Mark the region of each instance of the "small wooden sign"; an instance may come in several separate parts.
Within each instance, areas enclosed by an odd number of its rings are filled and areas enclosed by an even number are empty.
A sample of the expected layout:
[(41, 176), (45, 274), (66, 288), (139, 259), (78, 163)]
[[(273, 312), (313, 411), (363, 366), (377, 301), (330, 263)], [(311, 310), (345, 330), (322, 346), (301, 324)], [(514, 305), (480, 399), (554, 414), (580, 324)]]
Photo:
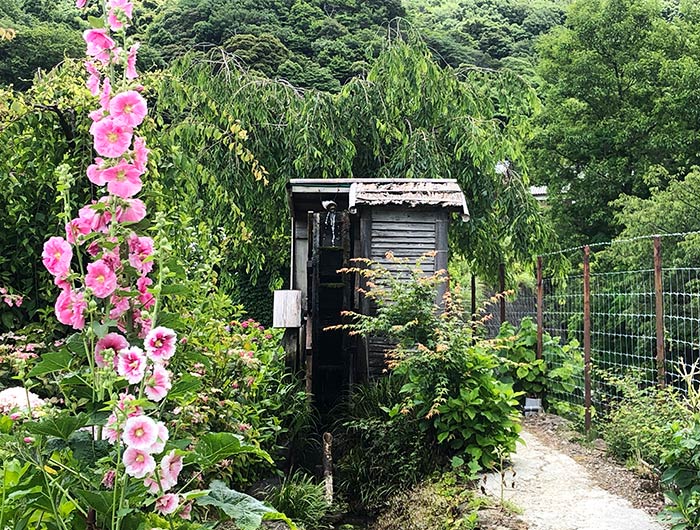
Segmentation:
[(301, 295), (301, 290), (276, 290), (274, 294), (273, 327), (278, 328), (300, 328), (302, 320)]

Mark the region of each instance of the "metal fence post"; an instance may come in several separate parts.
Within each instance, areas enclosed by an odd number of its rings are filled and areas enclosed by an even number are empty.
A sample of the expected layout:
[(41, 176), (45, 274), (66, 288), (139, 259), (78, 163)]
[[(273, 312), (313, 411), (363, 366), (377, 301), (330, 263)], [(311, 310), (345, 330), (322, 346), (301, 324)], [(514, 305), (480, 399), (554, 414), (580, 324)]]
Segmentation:
[(537, 262), (537, 358), (541, 359), (543, 356), (543, 296), (542, 257), (538, 255)]
[(506, 320), (506, 301), (504, 293), (506, 288), (505, 287), (505, 267), (504, 263), (499, 263), (499, 291), (501, 295), (500, 302), (500, 324), (502, 325)]
[(658, 384), (661, 388), (665, 386), (665, 361), (664, 326), (663, 286), (661, 252), (661, 240), (659, 236), (655, 236), (653, 241), (655, 297), (655, 313), (656, 335), (656, 359)]
[(590, 432), (591, 424), (591, 317), (590, 296), (591, 292), (590, 285), (590, 265), (589, 261), (590, 253), (590, 248), (587, 244), (582, 251), (584, 251), (583, 262), (583, 321), (584, 369), (584, 395), (585, 417), (585, 429), (586, 433)]

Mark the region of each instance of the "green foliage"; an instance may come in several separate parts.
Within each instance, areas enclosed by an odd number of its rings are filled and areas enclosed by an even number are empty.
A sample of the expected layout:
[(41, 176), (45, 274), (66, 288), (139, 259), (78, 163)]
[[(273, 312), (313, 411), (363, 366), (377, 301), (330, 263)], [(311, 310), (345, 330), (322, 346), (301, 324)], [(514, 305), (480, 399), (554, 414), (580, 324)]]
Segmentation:
[(680, 11), (662, 10), (663, 4), (654, 0), (579, 0), (572, 3), (564, 27), (557, 27), (540, 40), (538, 73), (541, 77), (544, 106), (533, 145), (537, 179), (549, 185), (549, 204), (559, 232), (567, 245), (609, 240), (620, 231), (610, 203), (622, 195), (648, 197), (649, 184), (645, 176), (659, 166), (671, 174), (683, 173), (699, 162), (697, 142), (692, 135), (698, 126), (698, 115), (686, 109), (697, 107), (696, 93), (687, 88), (698, 84), (698, 46), (700, 42), (700, 26), (688, 3), (681, 3)]
[(537, 397), (542, 396), (546, 388), (548, 379), (546, 360), (537, 358), (537, 328), (531, 318), (525, 318), (521, 323), (520, 329), (516, 329), (509, 321), (502, 324), (497, 337), (506, 349), (503, 354), (508, 363), (503, 366), (504, 377), (513, 385), (514, 390), (521, 392), (530, 397)]
[(662, 482), (668, 489), (665, 494), (670, 503), (661, 514), (661, 520), (671, 524), (672, 530), (692, 530), (700, 527), (700, 418), (696, 412), (684, 428), (677, 422), (672, 425), (672, 443), (663, 456), (663, 462), (667, 467), (661, 478)]
[(324, 485), (315, 482), (314, 478), (298, 471), (289, 476), (286, 476), (280, 484), (266, 489), (264, 493), (267, 502), (286, 515), (305, 530), (316, 530), (328, 527), (321, 522), (329, 511), (330, 505), (326, 499)]
[(239, 530), (257, 530), (264, 520), (279, 521), (284, 521), (291, 530), (297, 530), (296, 526), (287, 516), (264, 504), (253, 497), (228, 488), (225, 483), (219, 480), (215, 480), (209, 486), (208, 494), (197, 499), (198, 504), (204, 506), (213, 506), (233, 521)]
[(622, 394), (622, 399), (615, 405), (606, 417), (602, 430), (604, 439), (613, 455), (622, 460), (640, 460), (655, 468), (660, 468), (664, 452), (676, 447), (677, 443), (669, 431), (669, 426), (675, 423), (681, 425), (687, 421), (688, 412), (676, 390), (670, 387), (661, 389), (654, 387), (643, 388), (633, 375), (614, 382)]

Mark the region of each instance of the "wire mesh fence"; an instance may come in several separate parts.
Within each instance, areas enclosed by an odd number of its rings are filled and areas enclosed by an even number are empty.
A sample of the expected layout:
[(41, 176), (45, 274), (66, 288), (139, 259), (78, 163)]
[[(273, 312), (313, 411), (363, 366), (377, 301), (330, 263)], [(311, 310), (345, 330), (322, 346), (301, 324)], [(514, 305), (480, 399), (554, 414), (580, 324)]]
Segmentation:
[[(677, 241), (681, 233), (669, 237), (653, 236), (632, 239), (622, 255), (619, 251), (609, 252), (589, 269), (585, 266), (579, 267), (584, 271), (558, 278), (544, 277), (541, 270), (537, 289), (520, 288), (515, 299), (505, 302), (505, 319), (517, 326), (525, 316), (536, 320), (544, 333), (538, 342), (538, 350), (548, 363), (550, 369), (561, 368), (568, 360), (549, 355), (545, 342), (550, 338), (561, 344), (576, 341), (584, 355), (578, 357), (579, 368), (574, 371), (574, 384), (570, 391), (561, 391), (550, 398), (585, 407), (590, 402), (587, 412), (602, 415), (621, 397), (616, 381), (631, 375), (640, 386), (672, 385), (682, 392), (685, 388), (680, 373), (700, 358), (700, 267), (691, 266), (678, 249)], [(662, 241), (669, 254), (669, 266), (662, 266)], [(493, 313), (491, 326), (497, 331), (499, 310)], [(583, 247), (564, 251), (570, 254), (583, 251)], [(627, 264), (636, 265), (616, 270)], [(538, 319), (538, 306), (542, 310)]]

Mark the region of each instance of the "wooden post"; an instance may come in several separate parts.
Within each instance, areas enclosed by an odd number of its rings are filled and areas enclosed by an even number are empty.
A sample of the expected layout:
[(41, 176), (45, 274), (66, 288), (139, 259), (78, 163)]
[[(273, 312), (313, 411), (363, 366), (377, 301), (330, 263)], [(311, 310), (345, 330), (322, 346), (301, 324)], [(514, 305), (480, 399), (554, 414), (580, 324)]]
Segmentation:
[(655, 312), (656, 334), (656, 359), (658, 384), (661, 388), (665, 386), (665, 358), (664, 323), (663, 290), (662, 265), (661, 256), (661, 240), (659, 236), (655, 236), (653, 241), (654, 255), (654, 272), (655, 294)]
[(323, 447), (322, 462), (324, 481), (324, 495), (328, 503), (331, 504), (333, 500), (333, 476), (332, 469), (333, 465), (332, 458), (332, 445), (333, 437), (331, 433), (325, 432), (323, 435)]
[(504, 293), (506, 289), (505, 284), (505, 266), (502, 262), (499, 265), (499, 291), (501, 296), (500, 301), (500, 326), (506, 321), (506, 301)]
[(476, 312), (477, 311), (476, 304), (476, 296), (477, 292), (476, 277), (475, 273), (471, 273), (471, 279), (470, 283), (471, 291), (471, 319), (472, 337), (472, 341), (475, 341), (476, 333), (476, 319), (477, 321)]
[(587, 244), (584, 248), (583, 265), (583, 320), (584, 328), (583, 332), (584, 358), (584, 395), (585, 417), (585, 432), (589, 434), (591, 427), (591, 319), (590, 296), (591, 292), (590, 287), (590, 266), (589, 262), (590, 252), (590, 248)]
[(543, 355), (543, 284), (542, 257), (538, 255), (537, 262), (537, 359), (542, 359)]

